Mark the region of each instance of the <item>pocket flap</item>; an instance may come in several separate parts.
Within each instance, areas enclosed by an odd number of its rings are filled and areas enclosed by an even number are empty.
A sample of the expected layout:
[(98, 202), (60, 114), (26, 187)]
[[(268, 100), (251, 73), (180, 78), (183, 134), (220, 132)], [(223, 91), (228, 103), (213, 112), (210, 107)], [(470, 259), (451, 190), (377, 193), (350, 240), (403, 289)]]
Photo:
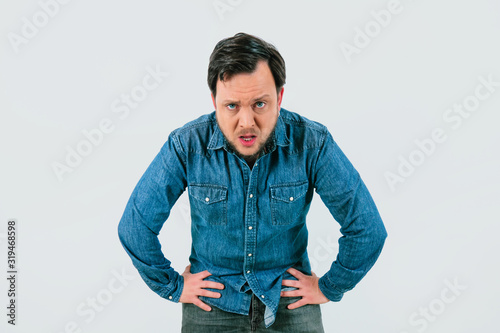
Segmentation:
[(308, 184), (307, 180), (302, 182), (276, 185), (271, 186), (271, 195), (272, 199), (274, 199), (288, 203), (292, 203), (306, 194), (308, 189)]
[(223, 186), (218, 185), (206, 184), (192, 184), (194, 185), (189, 185), (188, 190), (189, 194), (194, 198), (203, 202), (206, 204), (211, 204), (226, 200), (227, 198), (227, 188)]

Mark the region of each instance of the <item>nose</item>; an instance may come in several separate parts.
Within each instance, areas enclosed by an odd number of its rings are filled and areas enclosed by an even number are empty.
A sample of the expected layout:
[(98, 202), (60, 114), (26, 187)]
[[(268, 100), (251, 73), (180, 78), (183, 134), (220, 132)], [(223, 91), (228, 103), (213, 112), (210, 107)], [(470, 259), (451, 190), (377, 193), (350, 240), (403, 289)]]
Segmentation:
[(239, 127), (242, 128), (249, 128), (254, 127), (255, 123), (254, 114), (253, 110), (250, 108), (241, 108), (239, 112)]

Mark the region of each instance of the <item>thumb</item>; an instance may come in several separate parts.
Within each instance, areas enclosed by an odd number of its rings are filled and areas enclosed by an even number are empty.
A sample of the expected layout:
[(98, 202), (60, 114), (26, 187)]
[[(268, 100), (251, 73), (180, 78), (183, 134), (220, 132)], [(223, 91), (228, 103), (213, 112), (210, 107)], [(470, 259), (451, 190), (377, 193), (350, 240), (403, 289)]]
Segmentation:
[(190, 271), (191, 265), (189, 264), (185, 269), (184, 273), (190, 273)]

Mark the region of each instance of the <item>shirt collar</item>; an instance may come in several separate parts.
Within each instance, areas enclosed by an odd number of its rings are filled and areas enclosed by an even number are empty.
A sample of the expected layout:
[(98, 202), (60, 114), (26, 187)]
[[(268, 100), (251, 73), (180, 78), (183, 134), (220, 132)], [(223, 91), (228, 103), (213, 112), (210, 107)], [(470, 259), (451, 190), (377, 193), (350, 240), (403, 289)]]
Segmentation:
[[(286, 134), (284, 122), (280, 112), (277, 122), (274, 133), (274, 141), (273, 139), (274, 144), (282, 147), (287, 146), (291, 143), (290, 142)], [(215, 111), (213, 115), (215, 126), (214, 133), (212, 134), (207, 147), (208, 149), (215, 150), (225, 147), (225, 139), (223, 134), (219, 127), (217, 122), (215, 120)]]

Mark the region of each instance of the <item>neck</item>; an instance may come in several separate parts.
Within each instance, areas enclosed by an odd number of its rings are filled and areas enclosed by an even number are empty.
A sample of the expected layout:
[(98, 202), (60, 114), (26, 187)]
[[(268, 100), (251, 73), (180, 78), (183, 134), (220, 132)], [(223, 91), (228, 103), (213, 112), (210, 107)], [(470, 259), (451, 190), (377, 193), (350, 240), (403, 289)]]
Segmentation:
[(247, 164), (252, 170), (253, 166), (255, 163), (258, 157), (259, 156), (251, 156), (253, 157), (245, 158), (245, 160)]

